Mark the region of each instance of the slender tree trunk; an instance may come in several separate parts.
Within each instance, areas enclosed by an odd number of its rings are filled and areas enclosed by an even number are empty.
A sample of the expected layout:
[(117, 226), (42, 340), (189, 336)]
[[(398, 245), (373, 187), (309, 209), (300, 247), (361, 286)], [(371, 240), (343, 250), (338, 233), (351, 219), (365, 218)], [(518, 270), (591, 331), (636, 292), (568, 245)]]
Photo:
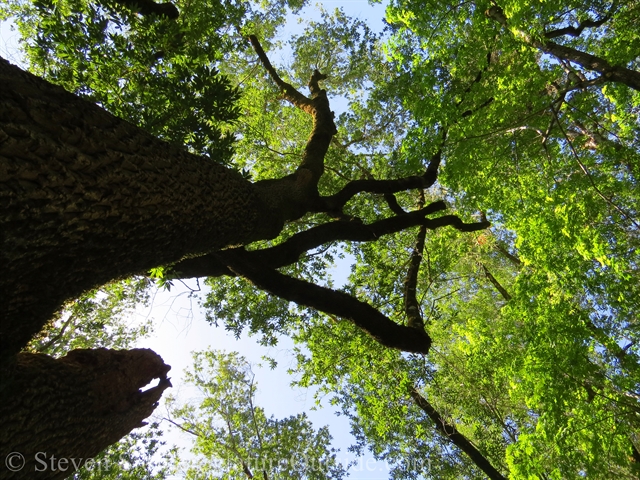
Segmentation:
[(411, 388), (410, 394), (416, 405), (424, 411), (435, 424), (437, 430), (470, 458), (478, 468), (482, 470), (491, 480), (507, 480), (474, 445), (451, 424), (446, 421), (439, 413), (415, 388)]

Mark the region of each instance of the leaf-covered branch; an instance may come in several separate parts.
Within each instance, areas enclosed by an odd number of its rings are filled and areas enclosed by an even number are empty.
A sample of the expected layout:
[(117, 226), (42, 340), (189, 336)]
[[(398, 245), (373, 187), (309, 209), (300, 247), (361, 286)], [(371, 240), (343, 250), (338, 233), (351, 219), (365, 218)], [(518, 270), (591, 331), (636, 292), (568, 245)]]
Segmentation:
[[(633, 89), (640, 91), (640, 72), (629, 69), (623, 66), (613, 65), (603, 58), (563, 45), (547, 40), (541, 41), (534, 38), (524, 32), (518, 32), (518, 36), (533, 47), (537, 48), (546, 53), (553, 55), (559, 59), (575, 63), (587, 70), (598, 72), (610, 81), (624, 84)], [(508, 19), (500, 7), (494, 5), (486, 11), (486, 15), (497, 22), (506, 27), (508, 26)]]

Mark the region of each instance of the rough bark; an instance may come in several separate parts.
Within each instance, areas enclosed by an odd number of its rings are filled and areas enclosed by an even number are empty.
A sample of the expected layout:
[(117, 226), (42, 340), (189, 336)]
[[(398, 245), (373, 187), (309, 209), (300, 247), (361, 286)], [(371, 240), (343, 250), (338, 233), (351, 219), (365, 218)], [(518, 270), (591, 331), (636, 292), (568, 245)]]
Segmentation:
[[(139, 395), (136, 390), (154, 377), (164, 378), (167, 368), (152, 352), (142, 355), (127, 351), (121, 354), (75, 353), (61, 360), (18, 353), (65, 301), (106, 282), (217, 249), (277, 236), (287, 216), (271, 208), (270, 190), (247, 182), (236, 172), (162, 142), (105, 111), (0, 59), (0, 271), (0, 405), (3, 459), (10, 452), (19, 452), (30, 464), (20, 471), (33, 473), (34, 452), (46, 452), (65, 459), (92, 456), (122, 437), (149, 415), (168, 382), (147, 393)], [(48, 471), (42, 478), (59, 478)], [(10, 473), (0, 464), (3, 478)]]
[[(0, 477), (4, 479), (30, 479), (35, 478), (58, 479), (65, 478), (88, 460), (135, 428), (142, 426), (141, 420), (150, 415), (165, 389), (171, 385), (167, 376), (169, 368), (158, 355), (147, 349), (120, 351), (98, 349), (94, 350), (76, 350), (57, 360), (43, 354), (20, 354), (11, 368), (12, 381), (10, 389), (1, 391), (0, 416), (2, 423), (0, 431), (0, 456), (4, 464), (0, 465)], [(159, 384), (143, 392), (139, 390), (155, 379), (159, 379)], [(32, 415), (24, 416), (25, 409)]]
[(0, 216), (2, 241), (0, 290), (3, 295), (1, 310), (0, 350), (4, 359), (15, 355), (63, 302), (110, 280), (147, 270), (155, 266), (176, 262), (188, 255), (201, 254), (232, 244), (243, 244), (277, 235), (285, 221), (282, 215), (268, 208), (267, 189), (259, 189), (231, 170), (171, 146), (65, 91), (0, 60)]

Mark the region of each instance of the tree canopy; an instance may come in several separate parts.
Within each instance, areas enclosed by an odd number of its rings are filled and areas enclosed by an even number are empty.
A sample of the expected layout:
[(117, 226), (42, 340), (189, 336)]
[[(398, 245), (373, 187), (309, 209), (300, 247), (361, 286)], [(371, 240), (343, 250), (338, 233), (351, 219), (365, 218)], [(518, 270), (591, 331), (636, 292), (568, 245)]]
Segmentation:
[[(351, 422), (358, 448), (390, 463), (392, 478), (637, 478), (640, 472), (638, 334), (639, 176), (640, 40), (635, 24), (640, 8), (637, 1), (522, 2), (518, 0), (461, 2), (391, 1), (381, 33), (340, 11), (324, 11), (283, 41), (278, 26), (305, 6), (300, 2), (143, 1), (13, 0), (2, 7), (2, 15), (17, 19), (31, 71), (69, 93), (3, 63), (0, 111), (3, 251), (3, 367), (2, 414), (11, 426), (1, 439), (2, 452), (41, 449), (55, 440), (16, 426), (47, 401), (62, 413), (69, 412), (46, 388), (77, 394), (81, 423), (69, 430), (76, 435), (96, 424), (102, 438), (85, 446), (63, 441), (63, 455), (93, 455), (141, 423), (167, 386), (166, 367), (152, 352), (88, 350), (97, 347), (128, 347), (116, 314), (144, 297), (150, 277), (166, 285), (178, 278), (208, 277), (204, 304), (210, 321), (239, 333), (246, 329), (268, 344), (287, 334), (299, 344), (295, 368), (299, 386), (316, 386)], [(207, 413), (194, 406), (176, 410), (187, 430), (198, 431), (198, 449), (205, 457), (226, 449), (242, 460), (249, 447), (263, 448), (284, 430), (251, 405), (252, 385), (240, 359), (207, 352), (198, 354), (191, 379), (207, 389), (209, 407), (221, 402), (199, 371), (218, 368), (217, 386), (249, 385), (232, 400), (235, 435), (207, 426)], [(142, 357), (145, 367), (134, 381), (112, 390), (94, 379), (118, 364), (126, 371)], [(353, 260), (348, 284), (335, 289), (328, 278), (328, 269), (346, 255)], [(282, 449), (292, 451), (307, 420), (293, 417)], [(154, 393), (122, 403), (151, 378), (162, 378)], [(111, 394), (112, 406), (89, 403), (81, 392)], [(110, 334), (94, 326), (111, 322), (98, 305), (116, 308)], [(308, 472), (275, 473), (273, 478), (316, 478)], [(259, 416), (259, 429), (239, 419)], [(102, 294), (92, 290), (116, 279)], [(19, 410), (26, 397), (40, 400)], [(277, 62), (278, 52), (287, 52), (287, 61)], [(338, 470), (319, 478), (341, 478)], [(65, 347), (53, 348), (66, 334)]]

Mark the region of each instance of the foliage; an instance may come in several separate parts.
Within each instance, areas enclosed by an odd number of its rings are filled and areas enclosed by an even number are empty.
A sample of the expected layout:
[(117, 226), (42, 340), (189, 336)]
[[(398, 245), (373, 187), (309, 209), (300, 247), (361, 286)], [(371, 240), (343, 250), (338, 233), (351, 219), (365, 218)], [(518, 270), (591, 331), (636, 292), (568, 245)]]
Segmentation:
[(254, 404), (257, 387), (251, 367), (243, 357), (236, 353), (227, 353), (211, 350), (193, 353), (194, 362), (193, 370), (186, 372), (186, 383), (197, 388), (202, 398), (179, 406), (174, 398), (168, 401), (174, 424), (195, 437), (193, 449), (196, 458), (186, 472), (186, 478), (200, 478), (204, 474), (212, 474), (221, 479), (252, 478), (259, 475), (266, 479), (312, 479), (343, 478), (346, 472), (343, 466), (336, 463), (335, 450), (329, 447), (331, 439), (327, 426), (316, 431), (304, 413), (282, 419), (267, 417), (263, 409)]
[(162, 433), (157, 423), (152, 423), (141, 430), (137, 430), (102, 452), (83, 468), (79, 470), (72, 476), (73, 480), (90, 480), (94, 479), (133, 480), (143, 479), (148, 480), (162, 480), (170, 477), (174, 470), (177, 459), (177, 450), (173, 448), (169, 450), (164, 450), (165, 442), (161, 440)]
[(104, 347), (118, 349), (132, 348), (136, 341), (151, 334), (153, 326), (151, 318), (140, 322), (132, 318), (136, 308), (149, 305), (150, 283), (146, 277), (133, 277), (126, 280), (111, 283), (92, 291), (69, 303), (49, 323), (31, 342), (26, 350), (35, 353), (44, 353), (55, 357), (62, 356), (71, 350), (79, 348), (93, 348)]
[[(456, 2), (394, 0), (387, 11), (387, 32), (373, 32), (364, 21), (325, 11), (286, 43), (292, 58), (278, 68), (283, 78), (300, 89), (315, 67), (330, 75), (324, 85), (341, 111), (336, 117), (337, 133), (326, 156), (319, 192), (330, 195), (352, 180), (396, 178), (422, 174), (430, 159), (441, 149), (441, 176), (426, 200), (444, 198), (465, 221), (488, 216), (493, 228), (473, 235), (442, 229), (427, 234), (416, 288), (422, 316), (434, 344), (428, 358), (388, 350), (338, 318), (320, 315), (263, 292), (242, 278), (211, 278), (205, 303), (211, 323), (223, 323), (238, 336), (245, 327), (272, 345), (281, 333), (292, 335), (300, 344), (297, 370), (300, 386), (319, 386), (352, 422), (359, 452), (369, 447), (377, 458), (391, 462), (393, 478), (482, 478), (481, 470), (448, 439), (436, 432), (432, 420), (410, 398), (413, 387), (509, 478), (637, 478), (640, 459), (638, 404), (640, 342), (637, 313), (640, 309), (638, 192), (640, 92), (579, 63), (548, 52), (548, 42), (597, 57), (619, 67), (638, 71), (640, 41), (635, 24), (640, 7), (636, 1), (523, 2), (519, 0)], [(245, 3), (179, 2), (180, 20), (135, 16), (112, 3), (98, 6), (78, 0), (53, 2), (13, 2), (4, 10), (17, 14), (34, 70), (162, 137), (219, 161), (230, 162), (254, 181), (282, 177), (296, 169), (312, 123), (308, 115), (286, 104), (238, 31), (259, 34), (268, 52), (286, 45), (277, 41), (277, 27), (290, 7), (295, 10), (303, 4), (265, 3), (263, 8)], [(225, 479), (240, 477), (253, 458), (270, 459), (275, 477), (314, 478), (315, 474), (278, 461), (303, 450), (316, 459), (329, 458), (327, 430), (313, 432), (303, 416), (277, 421), (253, 405), (253, 375), (241, 356), (200, 351), (188, 380), (203, 391), (203, 401), (174, 409), (181, 426), (194, 434), (197, 459), (189, 475), (217, 460)], [(325, 285), (334, 260), (348, 254), (353, 263), (349, 282), (342, 290), (368, 302), (397, 323), (406, 323), (406, 276), (417, 233), (409, 229), (365, 243), (335, 242), (319, 247), (280, 271)], [(344, 207), (345, 216), (366, 224), (390, 216), (392, 207), (382, 195), (360, 194)], [(118, 294), (75, 302), (79, 328), (101, 322), (103, 312), (117, 304)], [(312, 214), (287, 225), (278, 238), (246, 247), (254, 251), (281, 244), (297, 233), (327, 221), (326, 214)], [(395, 195), (400, 207), (413, 211), (426, 201), (411, 191)], [(120, 300), (140, 300), (135, 287)], [(57, 334), (48, 331), (35, 347), (44, 345)], [(167, 283), (172, 277), (160, 269), (153, 275)], [(498, 3), (505, 21), (495, 20)]]

